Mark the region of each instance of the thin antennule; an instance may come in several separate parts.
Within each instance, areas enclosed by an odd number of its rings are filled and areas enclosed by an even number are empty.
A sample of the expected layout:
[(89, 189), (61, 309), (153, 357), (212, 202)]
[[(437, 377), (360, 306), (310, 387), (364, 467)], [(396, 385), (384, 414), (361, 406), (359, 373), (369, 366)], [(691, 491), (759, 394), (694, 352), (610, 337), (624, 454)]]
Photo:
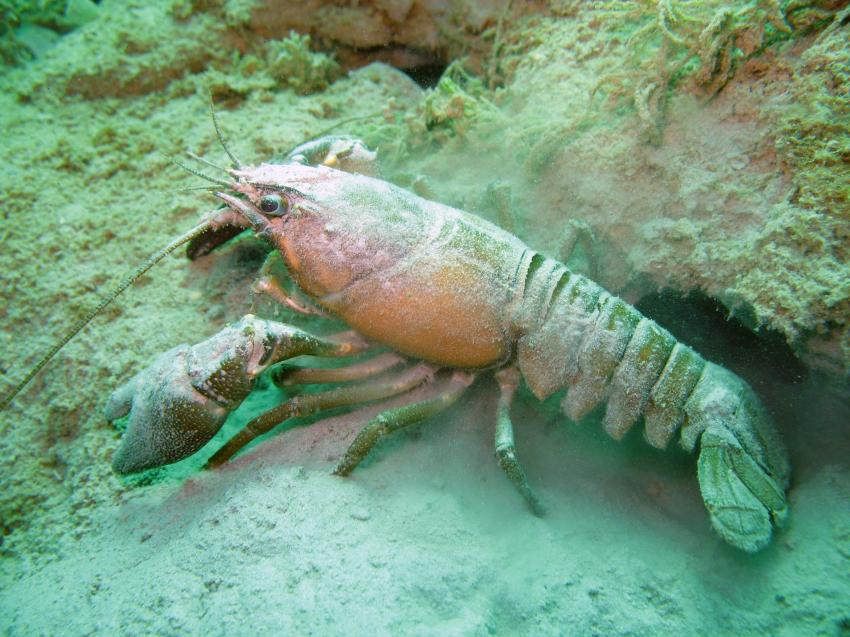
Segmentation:
[(185, 187), (170, 189), (165, 190), (164, 192), (172, 193), (203, 190), (210, 191), (215, 191), (219, 190), (219, 185), (212, 185), (210, 186), (193, 186)]
[(20, 392), (50, 360), (98, 314), (139, 278), (169, 254), (182, 245), (188, 242), (209, 229), (209, 222), (203, 222), (174, 240), (151, 256), (132, 273), (128, 276), (81, 319), (51, 348), (11, 391), (6, 394), (0, 402), (0, 411), (5, 410), (12, 401)]
[(176, 159), (172, 158), (171, 161), (176, 165), (190, 173), (196, 176), (229, 189), (233, 188), (233, 183), (211, 177), (199, 171), (184, 164)]
[(231, 174), (229, 170), (190, 151), (185, 151), (187, 156), (192, 159), (199, 162), (211, 167), (224, 173), (229, 175)]
[(237, 169), (241, 169), (243, 166), (242, 162), (230, 151), (225, 141), (218, 122), (213, 102), (212, 95), (210, 95), (210, 110), (211, 116), (218, 139), (223, 149), (231, 161), (232, 166)]

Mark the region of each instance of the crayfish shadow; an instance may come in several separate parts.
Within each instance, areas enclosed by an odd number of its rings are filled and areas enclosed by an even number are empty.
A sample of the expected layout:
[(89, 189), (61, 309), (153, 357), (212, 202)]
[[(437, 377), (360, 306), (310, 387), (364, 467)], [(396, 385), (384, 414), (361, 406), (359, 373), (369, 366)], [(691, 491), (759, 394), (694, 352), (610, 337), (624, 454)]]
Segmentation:
[(579, 422), (570, 421), (562, 412), (559, 405), (564, 393), (559, 393), (541, 403), (525, 388), (514, 410), (518, 452), (532, 480), (551, 503), (550, 510), (553, 519), (572, 516), (572, 507), (590, 508), (600, 512), (602, 520), (616, 518), (628, 511), (629, 523), (644, 524), (644, 530), (656, 536), (669, 536), (670, 541), (685, 542), (688, 535), (697, 543), (712, 538), (696, 476), (696, 458), (671, 443), (665, 451), (651, 447), (644, 439), (642, 418), (637, 422), (621, 441), (617, 441), (607, 436), (601, 424), (606, 407), (600, 406)]

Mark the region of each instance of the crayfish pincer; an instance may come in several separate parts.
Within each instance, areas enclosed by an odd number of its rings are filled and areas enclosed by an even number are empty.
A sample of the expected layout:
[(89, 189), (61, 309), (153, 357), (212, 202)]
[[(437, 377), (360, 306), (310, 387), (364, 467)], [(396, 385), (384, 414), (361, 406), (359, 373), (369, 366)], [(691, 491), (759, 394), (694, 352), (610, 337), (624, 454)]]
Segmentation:
[(271, 365), (299, 355), (346, 356), (362, 350), (366, 344), (355, 335), (335, 341), (316, 337), (296, 328), (246, 315), (240, 322), (226, 328), (211, 338), (193, 346), (183, 344), (160, 355), (154, 363), (112, 394), (105, 409), (108, 420), (113, 420), (131, 414), (122, 445), (113, 458), (113, 467), (117, 473), (128, 474), (178, 461), (198, 451), (217, 433), (232, 410), (239, 406), (252, 390), (256, 377)]
[[(362, 428), (335, 468), (337, 475), (348, 475), (387, 434), (423, 420), (452, 404), (480, 374), (494, 374), (501, 392), (495, 417), (495, 446), (499, 464), (534, 513), (543, 512), (517, 457), (510, 411), (515, 390), (522, 379), (540, 400), (565, 389), (562, 411), (575, 422), (606, 402), (602, 425), (610, 436), (619, 440), (641, 419), (646, 442), (660, 449), (675, 441), (686, 451), (698, 451), (697, 470), (701, 493), (714, 528), (727, 543), (749, 552), (763, 548), (786, 519), (789, 468), (785, 449), (758, 397), (742, 379), (703, 358), (650, 319), (592, 281), (528, 247), (515, 236), (474, 215), (421, 197), (383, 180), (343, 170), (349, 160), (370, 158), (361, 141), (343, 137), (315, 142), (281, 162), (245, 167), (235, 159), (224, 180), (193, 172), (220, 186), (217, 196), (225, 204), (167, 249), (189, 241), (189, 256), (204, 254), (243, 231), (252, 231), (271, 245), (270, 262), (283, 261), (288, 277), (278, 267), (266, 266), (255, 289), (298, 311), (341, 319), (354, 331), (323, 339), (281, 323), (248, 316), (198, 345), (173, 348), (112, 395), (107, 411), (110, 420), (129, 413), (129, 425), (113, 462), (117, 472), (128, 473), (173, 462), (196, 452), (219, 430), (227, 415), (250, 393), (257, 375), (268, 369), (277, 385), (331, 384), (335, 387), (314, 393), (298, 393), (251, 421), (208, 460), (209, 467), (222, 464), (260, 434), (291, 418), (393, 397), (393, 402)], [(343, 357), (361, 354), (337, 367), (292, 367), (278, 364), (296, 356)]]

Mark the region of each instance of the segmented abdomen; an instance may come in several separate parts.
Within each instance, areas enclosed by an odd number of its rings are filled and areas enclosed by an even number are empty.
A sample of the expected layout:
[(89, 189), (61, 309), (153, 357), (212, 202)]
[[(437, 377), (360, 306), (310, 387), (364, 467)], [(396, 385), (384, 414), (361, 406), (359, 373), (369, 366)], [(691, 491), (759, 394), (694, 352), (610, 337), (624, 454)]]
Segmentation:
[[(603, 426), (613, 438), (620, 439), (643, 414), (647, 442), (662, 449), (685, 422), (685, 406), (707, 363), (690, 348), (676, 341), (671, 334), (621, 299), (610, 294), (588, 278), (571, 272), (561, 264), (536, 254), (526, 257), (525, 277), (515, 325), (520, 335), (517, 344), (518, 365), (530, 388), (541, 399), (562, 388), (568, 388), (561, 407), (570, 419), (578, 421), (601, 402), (608, 401)], [(696, 440), (683, 435), (683, 446), (691, 450)]]

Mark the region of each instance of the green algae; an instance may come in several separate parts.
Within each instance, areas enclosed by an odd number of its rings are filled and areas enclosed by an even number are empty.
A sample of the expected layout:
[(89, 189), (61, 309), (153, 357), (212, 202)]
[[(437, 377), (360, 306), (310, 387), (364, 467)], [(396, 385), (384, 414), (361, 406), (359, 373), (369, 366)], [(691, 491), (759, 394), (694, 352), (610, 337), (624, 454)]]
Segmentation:
[(302, 36), (292, 30), (288, 38), (268, 43), (266, 53), (270, 74), (282, 87), (289, 88), (302, 95), (319, 92), (327, 88), (342, 72), (338, 63), (328, 54), (310, 51), (310, 36)]
[(98, 9), (96, 5), (89, 0), (1, 0), (0, 5), (0, 63), (16, 65), (32, 59), (54, 44), (60, 34), (67, 33), (96, 18)]
[[(831, 27), (818, 36), (802, 53), (794, 69), (788, 97), (776, 111), (771, 123), (775, 139), (776, 152), (789, 176), (790, 188), (786, 197), (773, 208), (755, 244), (764, 259), (783, 275), (772, 280), (754, 270), (743, 275), (733, 290), (750, 298), (759, 324), (777, 326), (797, 347), (808, 338), (819, 344), (818, 359), (823, 367), (847, 373), (850, 355), (850, 203), (850, 52), (846, 44), (846, 36), (839, 27), (840, 15)], [(775, 288), (778, 292), (767, 297), (762, 290)]]
[[(793, 173), (792, 182), (795, 188), (794, 203), (800, 207), (824, 212), (827, 216), (844, 221), (850, 218), (850, 123), (850, 52), (847, 46), (846, 35), (840, 28), (833, 28), (819, 36), (811, 46), (802, 53), (789, 101), (777, 119), (780, 136), (777, 140), (777, 149)], [(843, 251), (837, 257), (846, 261), (850, 255), (850, 245), (845, 242)]]

